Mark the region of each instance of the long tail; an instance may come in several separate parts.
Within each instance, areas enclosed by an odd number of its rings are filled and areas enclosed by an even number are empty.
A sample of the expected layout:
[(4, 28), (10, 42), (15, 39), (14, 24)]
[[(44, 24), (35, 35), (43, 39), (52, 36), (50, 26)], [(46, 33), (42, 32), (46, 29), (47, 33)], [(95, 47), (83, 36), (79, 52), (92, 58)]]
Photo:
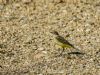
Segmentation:
[(81, 51), (81, 50), (73, 46), (72, 46), (75, 50), (80, 51)]

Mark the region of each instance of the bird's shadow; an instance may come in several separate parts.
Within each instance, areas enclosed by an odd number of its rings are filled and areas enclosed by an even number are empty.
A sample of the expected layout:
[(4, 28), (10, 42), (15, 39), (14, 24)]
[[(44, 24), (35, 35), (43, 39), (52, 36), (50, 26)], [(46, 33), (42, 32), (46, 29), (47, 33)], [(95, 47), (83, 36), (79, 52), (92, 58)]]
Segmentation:
[(81, 56), (85, 55), (85, 53), (77, 51), (70, 52), (66, 53), (65, 54), (63, 50), (59, 55), (55, 56), (57, 57), (66, 56), (66, 55), (70, 56), (73, 55), (77, 56)]
[(75, 55), (84, 55), (86, 53), (78, 52), (70, 52), (66, 54), (70, 55), (72, 54)]

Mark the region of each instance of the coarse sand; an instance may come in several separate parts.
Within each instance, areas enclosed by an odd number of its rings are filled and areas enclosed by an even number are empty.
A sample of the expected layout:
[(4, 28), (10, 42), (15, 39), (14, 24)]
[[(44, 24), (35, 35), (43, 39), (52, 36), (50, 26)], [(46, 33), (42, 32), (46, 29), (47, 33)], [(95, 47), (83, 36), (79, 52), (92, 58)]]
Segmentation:
[[(100, 75), (100, 0), (0, 0), (0, 75)], [(53, 36), (50, 32), (54, 30), (58, 32), (58, 33), (68, 41), (75, 47), (81, 51), (79, 52), (85, 53), (83, 54), (78, 54), (75, 49), (67, 48), (64, 51), (61, 55), (58, 55), (62, 52), (62, 48), (57, 45), (54, 41), (54, 37)]]

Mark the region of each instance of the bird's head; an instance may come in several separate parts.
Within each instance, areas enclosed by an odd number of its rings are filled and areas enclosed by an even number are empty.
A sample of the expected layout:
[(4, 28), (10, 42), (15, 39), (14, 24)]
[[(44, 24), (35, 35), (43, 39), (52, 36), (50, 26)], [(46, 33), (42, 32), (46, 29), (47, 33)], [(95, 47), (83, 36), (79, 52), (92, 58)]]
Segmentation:
[(51, 33), (57, 36), (59, 36), (59, 33), (56, 31), (52, 31)]

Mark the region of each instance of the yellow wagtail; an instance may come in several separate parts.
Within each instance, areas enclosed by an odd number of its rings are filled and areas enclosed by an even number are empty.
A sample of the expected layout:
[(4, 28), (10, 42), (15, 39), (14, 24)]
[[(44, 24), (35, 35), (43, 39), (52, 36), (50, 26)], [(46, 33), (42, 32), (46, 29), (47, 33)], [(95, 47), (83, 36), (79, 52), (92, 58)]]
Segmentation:
[(80, 52), (80, 50), (76, 48), (65, 39), (61, 36), (59, 34), (57, 31), (52, 31), (54, 32), (50, 32), (55, 35), (55, 39), (57, 44), (63, 48), (63, 51), (62, 50), (61, 55), (65, 48), (72, 48), (76, 50), (79, 50), (77, 51), (76, 51), (68, 53), (69, 54), (79, 54), (77, 55), (82, 54), (83, 55), (85, 53)]
[(75, 47), (66, 40), (61, 36), (59, 34), (57, 31), (52, 31), (54, 32), (50, 32), (55, 35), (55, 39), (57, 44), (63, 48), (63, 50), (66, 48), (72, 48), (77, 49)]

